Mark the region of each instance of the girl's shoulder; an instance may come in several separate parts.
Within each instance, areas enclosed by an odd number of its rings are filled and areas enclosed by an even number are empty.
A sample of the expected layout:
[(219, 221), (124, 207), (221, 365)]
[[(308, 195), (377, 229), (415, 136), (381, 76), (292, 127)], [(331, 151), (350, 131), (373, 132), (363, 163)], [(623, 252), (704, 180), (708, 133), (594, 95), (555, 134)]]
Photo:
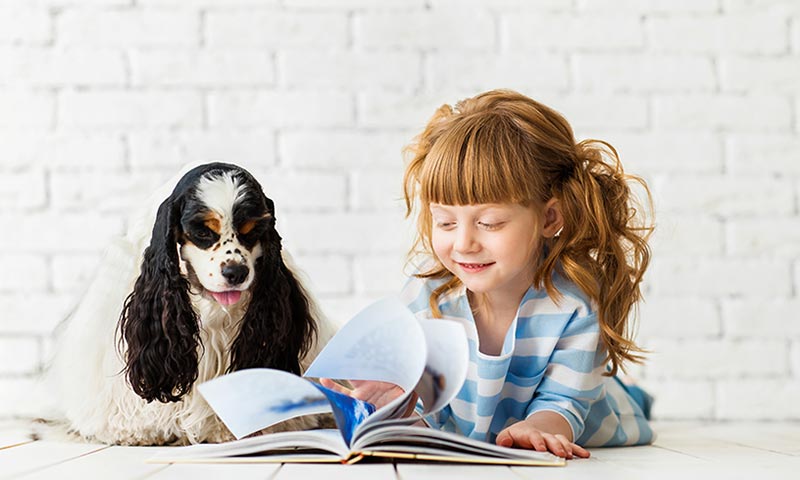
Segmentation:
[(544, 288), (531, 288), (524, 299), (520, 309), (520, 317), (531, 317), (539, 315), (562, 315), (569, 318), (584, 318), (593, 316), (597, 309), (595, 302), (573, 282), (558, 273), (553, 273), (553, 284), (559, 295), (551, 297)]

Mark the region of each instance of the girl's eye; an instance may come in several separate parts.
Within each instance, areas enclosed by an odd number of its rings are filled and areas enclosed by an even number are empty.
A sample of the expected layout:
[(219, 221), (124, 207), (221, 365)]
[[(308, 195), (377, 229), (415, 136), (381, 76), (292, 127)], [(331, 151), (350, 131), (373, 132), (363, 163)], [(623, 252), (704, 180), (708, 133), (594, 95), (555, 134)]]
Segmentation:
[(453, 225), (454, 227), (454, 222), (436, 222), (436, 223), (437, 228), (441, 228), (444, 229), (451, 228)]
[(501, 223), (500, 223), (478, 222), (478, 225), (487, 230), (495, 230), (502, 226), (502, 223)]

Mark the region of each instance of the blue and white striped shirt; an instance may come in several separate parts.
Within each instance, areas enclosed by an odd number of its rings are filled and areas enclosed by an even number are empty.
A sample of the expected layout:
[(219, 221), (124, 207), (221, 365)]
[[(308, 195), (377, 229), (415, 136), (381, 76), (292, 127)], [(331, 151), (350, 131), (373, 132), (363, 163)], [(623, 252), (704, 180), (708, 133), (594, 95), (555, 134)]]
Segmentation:
[[(503, 429), (539, 411), (552, 411), (561, 414), (570, 424), (576, 443), (590, 447), (647, 444), (652, 442), (654, 434), (641, 409), (614, 378), (601, 375), (606, 369), (605, 352), (600, 343), (597, 316), (590, 300), (578, 287), (562, 277), (555, 276), (554, 285), (563, 296), (557, 303), (542, 290), (531, 287), (524, 296), (516, 316), (507, 333), (500, 356), (482, 354), (479, 350), (477, 331), (465, 288), (439, 298), (439, 307), (444, 318), (463, 323), (469, 343), (470, 361), (466, 381), (455, 399), (445, 409), (425, 419), (434, 427), (493, 443)], [(422, 279), (411, 277), (400, 297), (419, 318), (432, 318), (429, 302), (431, 292), (447, 279)]]

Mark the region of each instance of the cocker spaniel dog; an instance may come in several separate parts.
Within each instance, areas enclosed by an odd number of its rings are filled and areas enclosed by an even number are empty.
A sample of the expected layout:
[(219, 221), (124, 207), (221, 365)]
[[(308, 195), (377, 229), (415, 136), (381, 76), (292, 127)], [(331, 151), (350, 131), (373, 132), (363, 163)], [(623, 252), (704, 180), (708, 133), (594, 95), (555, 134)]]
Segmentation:
[[(127, 445), (178, 444), (225, 441), (233, 437), (194, 388), (199, 383), (238, 369), (268, 367), (300, 374), (334, 331), (319, 313), (281, 245), (281, 238), (275, 228), (275, 208), (256, 180), (246, 170), (230, 164), (214, 163), (195, 167), (180, 178), (171, 194), (159, 205), (156, 216), (132, 226), (126, 238), (116, 242), (108, 252), (92, 285), (67, 323), (48, 374), (59, 417), (71, 431), (90, 441)], [(277, 429), (314, 428), (317, 418), (302, 418), (289, 421)]]

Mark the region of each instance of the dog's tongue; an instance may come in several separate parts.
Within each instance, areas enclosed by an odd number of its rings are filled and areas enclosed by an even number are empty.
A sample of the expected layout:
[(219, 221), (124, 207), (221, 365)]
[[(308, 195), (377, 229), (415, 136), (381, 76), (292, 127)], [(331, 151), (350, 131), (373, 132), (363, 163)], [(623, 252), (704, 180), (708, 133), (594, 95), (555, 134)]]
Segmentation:
[(224, 292), (211, 292), (212, 295), (219, 304), (226, 306), (231, 305), (237, 303), (240, 299), (241, 295), (241, 291), (228, 291)]

